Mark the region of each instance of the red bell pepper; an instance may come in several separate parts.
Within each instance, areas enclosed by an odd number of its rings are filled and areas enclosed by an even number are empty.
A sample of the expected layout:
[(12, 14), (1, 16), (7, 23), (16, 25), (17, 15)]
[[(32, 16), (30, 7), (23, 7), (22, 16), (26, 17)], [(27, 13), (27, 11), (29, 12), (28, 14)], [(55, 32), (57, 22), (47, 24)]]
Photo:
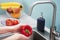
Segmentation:
[(20, 33), (28, 37), (32, 35), (32, 30), (31, 26), (27, 25), (22, 25), (21, 27), (20, 25), (19, 31)]

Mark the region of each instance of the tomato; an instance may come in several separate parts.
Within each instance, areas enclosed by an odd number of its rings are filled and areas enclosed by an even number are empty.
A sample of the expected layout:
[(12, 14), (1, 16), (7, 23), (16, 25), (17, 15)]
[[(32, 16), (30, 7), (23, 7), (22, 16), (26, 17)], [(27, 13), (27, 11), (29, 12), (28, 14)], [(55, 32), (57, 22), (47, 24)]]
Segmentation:
[(11, 26), (19, 24), (18, 20), (7, 19), (6, 22), (6, 26)]
[(13, 25), (15, 25), (19, 24), (18, 20), (13, 20)]
[(13, 13), (13, 12), (12, 8), (7, 8), (7, 12), (9, 13)]
[(19, 31), (20, 33), (28, 37), (32, 35), (32, 30), (31, 26), (27, 25), (22, 25), (21, 27), (20, 25)]
[(12, 26), (13, 25), (12, 20), (8, 19), (6, 21), (6, 26)]

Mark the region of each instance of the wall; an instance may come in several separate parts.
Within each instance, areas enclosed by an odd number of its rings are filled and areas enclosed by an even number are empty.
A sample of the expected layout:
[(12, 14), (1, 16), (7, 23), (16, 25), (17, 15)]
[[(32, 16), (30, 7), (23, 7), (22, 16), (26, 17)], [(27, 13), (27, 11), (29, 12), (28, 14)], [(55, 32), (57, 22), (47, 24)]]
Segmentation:
[[(51, 4), (38, 4), (40, 5), (36, 5), (34, 8), (31, 16), (35, 19), (38, 19), (36, 18), (40, 17), (41, 14), (39, 13), (43, 12), (45, 14), (43, 15), (46, 21), (46, 24), (45, 25), (49, 28), (50, 28), (52, 20), (52, 18), (53, 8)], [(40, 1), (38, 0), (0, 0), (0, 3), (9, 2), (18, 2), (23, 4), (24, 6), (24, 10), (22, 10), (26, 13), (28, 13), (28, 9), (31, 4), (36, 1)], [(56, 17), (57, 15), (56, 19), (56, 23), (57, 31), (59, 31), (60, 33), (59, 28), (60, 30), (60, 23), (59, 25), (60, 22), (60, 18), (59, 20), (60, 15), (59, 17), (60, 13), (59, 15), (60, 11), (60, 7), (59, 9), (60, 5), (59, 4), (60, 0), (52, 0), (56, 3), (57, 7), (57, 13)], [(5, 12), (5, 11), (0, 9), (0, 14), (6, 13)]]
[(57, 31), (59, 31), (60, 33), (60, 0), (52, 0), (56, 3), (57, 7), (57, 12), (56, 17), (57, 15), (56, 20), (56, 25)]

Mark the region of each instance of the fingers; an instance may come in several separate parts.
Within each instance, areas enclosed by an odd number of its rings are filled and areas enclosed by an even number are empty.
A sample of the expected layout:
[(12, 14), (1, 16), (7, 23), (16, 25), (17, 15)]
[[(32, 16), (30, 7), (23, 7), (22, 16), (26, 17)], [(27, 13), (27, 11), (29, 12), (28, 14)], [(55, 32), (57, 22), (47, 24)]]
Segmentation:
[(22, 24), (17, 24), (19, 25), (14, 26), (14, 33), (20, 31), (18, 30)]
[(28, 40), (29, 38), (21, 34), (20, 35), (20, 40)]
[(28, 40), (29, 38), (21, 34), (17, 33), (15, 33), (15, 34), (7, 38), (3, 39), (4, 40)]

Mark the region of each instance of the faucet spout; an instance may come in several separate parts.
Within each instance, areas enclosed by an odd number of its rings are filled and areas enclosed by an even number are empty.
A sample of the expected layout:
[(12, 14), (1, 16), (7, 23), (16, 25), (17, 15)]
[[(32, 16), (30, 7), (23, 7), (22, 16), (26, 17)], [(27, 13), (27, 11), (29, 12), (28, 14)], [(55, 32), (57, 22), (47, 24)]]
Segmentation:
[[(53, 1), (49, 2), (51, 1), (38, 1), (34, 3), (30, 6), (28, 13), (29, 16), (31, 16), (33, 9), (37, 4), (52, 4), (53, 8), (53, 12), (52, 21), (52, 25), (50, 31), (50, 40), (54, 40), (53, 32), (54, 30), (56, 18), (56, 5)], [(53, 36), (53, 37), (52, 38), (52, 36)]]

